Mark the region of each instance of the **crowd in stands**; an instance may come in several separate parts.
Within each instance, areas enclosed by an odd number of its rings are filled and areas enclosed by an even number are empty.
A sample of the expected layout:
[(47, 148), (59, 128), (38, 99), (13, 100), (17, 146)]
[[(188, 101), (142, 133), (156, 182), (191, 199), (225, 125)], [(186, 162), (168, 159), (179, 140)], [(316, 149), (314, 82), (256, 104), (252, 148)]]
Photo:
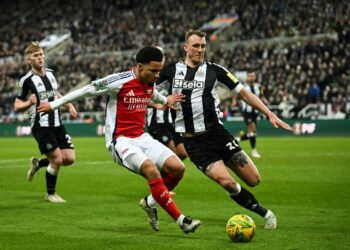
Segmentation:
[(341, 109), (345, 109), (345, 104), (350, 101), (350, 43), (344, 43), (332, 40), (324, 40), (317, 43), (310, 42), (304, 43), (297, 42), (292, 44), (274, 45), (238, 46), (231, 50), (219, 50), (211, 56), (211, 61), (223, 62), (230, 68), (238, 71), (248, 69), (255, 70), (258, 76), (258, 81), (262, 84), (265, 95), (271, 105), (278, 105), (283, 102), (294, 105), (296, 113), (310, 103), (333, 103), (338, 105)]
[[(330, 102), (339, 104), (340, 110), (350, 99), (350, 5), (347, 1), (304, 0), (236, 1), (199, 1), (171, 0), (149, 1), (133, 0), (105, 1), (89, 0), (72, 2), (67, 0), (43, 1), (30, 0), (26, 5), (19, 1), (4, 1), (4, 5), (9, 11), (9, 15), (0, 16), (1, 27), (0, 46), (0, 115), (13, 113), (13, 103), (16, 93), (16, 87), (19, 78), (29, 70), (22, 55), (25, 47), (30, 40), (40, 40), (54, 32), (71, 31), (73, 43), (69, 50), (64, 51), (60, 57), (48, 58), (48, 67), (54, 69), (61, 87), (59, 91), (65, 94), (84, 79), (96, 79), (118, 71), (129, 69), (133, 63), (133, 57), (96, 56), (83, 56), (106, 51), (122, 51), (136, 49), (143, 45), (182, 44), (186, 30), (190, 28), (198, 28), (216, 16), (222, 14), (237, 14), (239, 18), (235, 24), (236, 30), (226, 40), (240, 41), (250, 39), (263, 39), (283, 36), (312, 35), (323, 33), (336, 33), (338, 39), (326, 39), (314, 41), (298, 41), (293, 43), (273, 44), (262, 43), (252, 46), (236, 46), (231, 49), (208, 50), (207, 59), (225, 66), (233, 72), (251, 69), (255, 70), (264, 88), (265, 94), (271, 104), (293, 104), (298, 111), (308, 103)], [(79, 111), (102, 111), (104, 107), (104, 97), (89, 99), (79, 102)], [(175, 61), (183, 56), (182, 47), (178, 46), (166, 52), (167, 62)]]

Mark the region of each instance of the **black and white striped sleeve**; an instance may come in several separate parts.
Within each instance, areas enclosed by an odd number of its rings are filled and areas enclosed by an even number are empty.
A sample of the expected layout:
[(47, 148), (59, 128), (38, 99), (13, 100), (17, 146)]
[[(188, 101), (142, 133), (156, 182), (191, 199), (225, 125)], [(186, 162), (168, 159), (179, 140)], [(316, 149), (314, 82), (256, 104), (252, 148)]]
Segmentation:
[(218, 82), (219, 82), (226, 86), (227, 88), (236, 93), (238, 93), (242, 90), (243, 86), (236, 78), (236, 77), (225, 68), (217, 64), (212, 64), (216, 73)]

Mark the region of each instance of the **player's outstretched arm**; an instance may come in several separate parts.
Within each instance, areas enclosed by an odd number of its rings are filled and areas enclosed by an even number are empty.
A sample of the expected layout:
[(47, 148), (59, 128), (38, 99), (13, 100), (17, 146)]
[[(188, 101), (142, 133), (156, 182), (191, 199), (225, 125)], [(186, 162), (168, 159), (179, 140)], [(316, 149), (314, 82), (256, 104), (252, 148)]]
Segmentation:
[[(77, 111), (72, 103), (69, 103), (65, 104), (65, 106), (69, 112), (72, 118), (75, 118), (73, 119), (77, 118)], [(57, 94), (59, 98), (63, 97), (63, 95), (59, 92), (57, 92)]]
[(292, 127), (288, 124), (277, 117), (274, 113), (270, 111), (270, 116), (268, 116), (270, 123), (276, 128), (280, 127), (286, 130), (291, 131), (292, 131)]
[(292, 131), (292, 127), (277, 117), (273, 112), (269, 110), (263, 102), (257, 97), (253, 94), (246, 90), (243, 87), (239, 93), (240, 97), (248, 104), (266, 115), (273, 126), (277, 128), (280, 127), (286, 130), (291, 131)]

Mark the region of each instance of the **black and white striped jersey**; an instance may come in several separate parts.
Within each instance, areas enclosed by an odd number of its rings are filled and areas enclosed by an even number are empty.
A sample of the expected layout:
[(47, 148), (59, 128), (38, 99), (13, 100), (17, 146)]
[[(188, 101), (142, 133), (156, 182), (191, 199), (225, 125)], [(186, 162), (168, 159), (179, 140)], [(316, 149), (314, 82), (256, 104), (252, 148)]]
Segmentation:
[[(168, 127), (169, 124), (172, 124), (172, 119), (170, 110), (167, 108), (164, 110), (159, 109), (151, 107), (150, 106), (147, 110), (147, 126), (150, 128), (159, 128)], [(160, 92), (161, 94), (166, 96), (168, 95), (168, 91), (167, 91), (163, 89)]]
[(239, 93), (243, 86), (227, 69), (219, 65), (209, 62), (205, 62), (194, 68), (187, 66), (182, 60), (174, 64), (171, 64), (163, 68), (157, 81), (157, 90), (166, 89), (171, 94), (179, 94), (181, 93), (185, 95), (185, 102), (178, 103), (176, 114), (174, 122), (176, 132), (180, 133), (191, 132), (201, 132), (206, 131), (221, 123), (219, 106), (220, 102), (217, 92), (217, 86), (221, 85), (226, 87), (228, 91), (232, 92)]
[[(251, 85), (247, 83), (246, 83), (243, 85), (245, 89), (255, 95), (259, 98), (262, 98), (263, 96), (263, 92), (259, 83), (254, 83)], [(259, 113), (259, 111), (255, 109), (243, 101), (241, 101), (241, 107), (243, 112), (250, 113)]]
[(48, 127), (57, 127), (61, 125), (59, 109), (47, 114), (41, 114), (36, 112), (36, 108), (43, 102), (49, 102), (57, 99), (57, 90), (58, 86), (57, 81), (51, 69), (45, 69), (45, 75), (41, 76), (37, 74), (32, 71), (30, 71), (24, 76), (20, 79), (19, 84), (19, 88), (17, 98), (26, 101), (31, 94), (35, 94), (38, 100), (36, 106), (34, 105), (29, 109), (31, 120), (31, 126)]
[(149, 128), (153, 128), (166, 127), (170, 124), (172, 124), (172, 120), (171, 115), (169, 111), (169, 109), (163, 110), (162, 110), (155, 108), (148, 108), (147, 111), (147, 125)]

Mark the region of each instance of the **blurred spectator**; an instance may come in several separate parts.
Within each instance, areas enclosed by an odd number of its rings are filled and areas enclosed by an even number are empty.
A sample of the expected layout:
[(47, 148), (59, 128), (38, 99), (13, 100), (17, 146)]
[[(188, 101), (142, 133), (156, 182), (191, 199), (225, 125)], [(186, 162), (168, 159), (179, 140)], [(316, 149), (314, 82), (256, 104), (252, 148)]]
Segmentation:
[[(224, 11), (228, 13), (238, 13), (239, 17), (235, 32), (228, 33), (226, 40), (264, 39), (281, 36), (310, 35), (325, 33), (337, 33), (338, 40), (325, 39), (320, 41), (297, 42), (286, 44), (272, 44), (260, 43), (250, 46), (237, 46), (228, 50), (220, 48), (216, 51), (208, 51), (209, 60), (225, 65), (232, 71), (252, 69), (256, 71), (264, 89), (265, 95), (271, 103), (277, 105), (290, 103), (296, 105), (296, 110), (300, 110), (309, 103), (325, 102), (336, 103), (339, 109), (349, 112), (350, 60), (350, 3), (346, 1), (306, 0), (272, 0), (252, 1), (238, 0), (233, 2), (221, 0), (211, 1), (159, 0), (161, 1), (139, 0), (108, 1), (86, 0), (69, 1), (64, 0), (40, 1), (36, 0), (27, 1), (4, 1), (2, 7), (7, 10), (6, 15), (0, 16), (1, 29), (0, 46), (0, 114), (10, 114), (13, 120), (12, 104), (15, 97), (17, 81), (27, 70), (22, 57), (24, 46), (28, 41), (42, 39), (54, 32), (70, 32), (74, 43), (59, 56), (48, 62), (48, 67), (55, 69), (63, 94), (82, 82), (98, 78), (111, 73), (128, 69), (133, 63), (130, 57), (94, 56), (94, 53), (109, 52), (133, 49), (142, 45), (155, 44), (162, 46), (173, 44), (174, 50), (166, 50), (167, 62), (178, 61), (182, 55), (181, 44), (185, 30), (199, 27)], [(100, 97), (79, 102), (79, 111), (104, 111), (105, 99)], [(230, 114), (231, 110), (224, 105), (225, 114)]]

